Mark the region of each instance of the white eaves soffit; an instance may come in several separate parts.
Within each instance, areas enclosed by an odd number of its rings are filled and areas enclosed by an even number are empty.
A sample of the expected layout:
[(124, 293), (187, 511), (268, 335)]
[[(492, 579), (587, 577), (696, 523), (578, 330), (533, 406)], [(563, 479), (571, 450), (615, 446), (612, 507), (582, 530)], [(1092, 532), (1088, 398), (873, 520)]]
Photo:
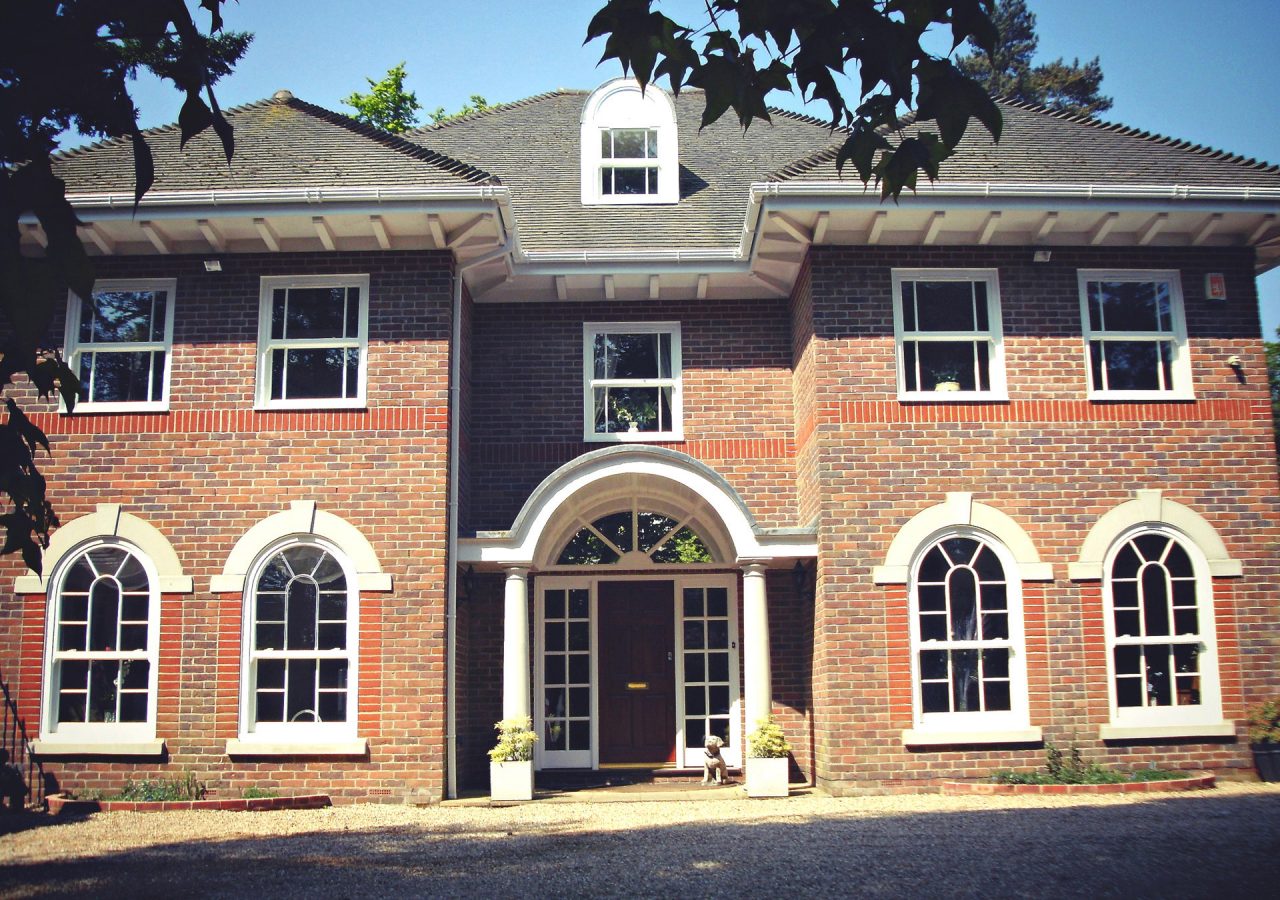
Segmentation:
[[(452, 249), (472, 297), (479, 302), (744, 299), (788, 296), (810, 245), (876, 246), (1175, 247), (1255, 247), (1259, 273), (1280, 265), (1280, 189), (1204, 187), (1177, 185), (1046, 185), (938, 182), (888, 203), (853, 177), (839, 182), (762, 182), (751, 186), (739, 244), (722, 248), (640, 247), (633, 249), (524, 251), (506, 187), (270, 189), (247, 191), (150, 192), (134, 216), (131, 194), (74, 195), (70, 199), (82, 221), (81, 238), (93, 255), (218, 254), (253, 252), (353, 251)], [(46, 240), (34, 218), (26, 217), (22, 227), (23, 251), (39, 256)]]

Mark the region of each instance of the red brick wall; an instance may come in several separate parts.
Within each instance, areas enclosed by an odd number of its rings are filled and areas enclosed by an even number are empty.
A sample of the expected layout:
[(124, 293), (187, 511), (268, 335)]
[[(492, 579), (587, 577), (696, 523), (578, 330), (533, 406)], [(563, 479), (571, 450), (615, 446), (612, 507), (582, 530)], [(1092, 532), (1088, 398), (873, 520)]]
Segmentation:
[[(45, 761), (45, 767), (63, 788), (116, 787), (123, 779), (194, 774), (222, 796), (236, 797), (246, 787), (325, 791), (339, 799), (436, 800), (443, 794), (447, 422), (452, 263), (448, 253), (410, 252), (365, 254), (272, 254), (223, 256), (223, 273), (205, 273), (200, 257), (100, 258), (99, 277), (177, 277), (170, 413), (124, 416), (39, 414), (35, 417), (51, 436), (54, 455), (44, 466), (59, 515), (64, 522), (93, 511), (95, 503), (114, 502), (158, 528), (171, 542), (196, 589), (191, 595), (165, 596), (162, 603), (158, 732), (170, 751), (166, 762)], [(253, 524), (303, 498), (350, 522), (368, 539), (395, 585), (392, 593), (361, 596), (360, 633), (359, 733), (371, 743), (368, 759), (227, 759), (224, 740), (237, 734), (242, 598), (209, 593), (209, 578), (220, 572), (233, 545)], [(261, 413), (252, 411), (260, 275), (367, 273), (371, 276), (368, 411)], [(10, 628), (0, 640), (0, 669), (22, 698), (29, 728), (38, 728), (40, 647), (46, 605), (43, 596), (23, 596), (23, 634), (31, 637), (19, 663)], [(13, 559), (4, 559), (4, 578), (20, 573)]]
[[(873, 586), (869, 577), (902, 524), (952, 491), (965, 491), (1013, 517), (1055, 568), (1056, 582), (1025, 585), (1027, 646), (1032, 721), (1060, 746), (1076, 740), (1091, 756), (1114, 763), (1239, 769), (1249, 766), (1247, 747), (1237, 742), (1174, 741), (1106, 746), (1097, 740), (1097, 725), (1107, 722), (1106, 663), (1097, 583), (1066, 581), (1066, 564), (1076, 559), (1085, 534), (1101, 515), (1143, 488), (1157, 488), (1209, 519), (1245, 570), (1244, 578), (1214, 580), (1225, 717), (1240, 716), (1241, 704), (1280, 687), (1275, 657), (1280, 626), (1273, 586), (1280, 571), (1280, 502), (1249, 251), (1134, 251), (1055, 248), (1051, 265), (1032, 265), (1030, 248), (864, 249), (817, 247), (810, 253), (811, 296), (792, 298), (793, 311), (812, 308), (820, 525), (819, 587), (815, 611), (814, 689), (818, 782), (838, 792), (924, 785), (939, 777), (982, 775), (997, 767), (1038, 765), (1043, 752), (976, 748), (906, 751), (900, 733), (912, 723), (905, 589)], [(999, 268), (1009, 404), (899, 404), (896, 399), (890, 273), (893, 266)], [(1159, 404), (1088, 403), (1085, 388), (1076, 269), (1097, 267), (1180, 269), (1197, 401)], [(1230, 300), (1216, 305), (1202, 296), (1205, 271), (1225, 272)], [(1223, 362), (1237, 352), (1243, 358), (1243, 384)]]
[(779, 301), (712, 301), (696, 304), (663, 301), (639, 306), (604, 303), (476, 304), (474, 311), (473, 384), (471, 446), (471, 505), (473, 526), (481, 530), (508, 529), (526, 498), (547, 474), (579, 455), (609, 445), (582, 442), (583, 391), (582, 382), (583, 323), (611, 321), (679, 321), (681, 325), (685, 441), (664, 444), (699, 458), (725, 477), (741, 495), (763, 526), (795, 526), (791, 357), (787, 310)]

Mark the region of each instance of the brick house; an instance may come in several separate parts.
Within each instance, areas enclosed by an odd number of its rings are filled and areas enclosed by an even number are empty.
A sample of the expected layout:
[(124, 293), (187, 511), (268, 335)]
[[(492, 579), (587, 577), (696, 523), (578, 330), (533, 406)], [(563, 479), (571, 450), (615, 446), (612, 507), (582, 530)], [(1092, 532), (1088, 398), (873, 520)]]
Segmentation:
[[(57, 159), (100, 274), (93, 304), (72, 298), (58, 336), (85, 383), (74, 415), (27, 404), (54, 444), (47, 471), (61, 518), (40, 579), (5, 558), (12, 599), (0, 607), (0, 674), (50, 788), (112, 787), (124, 779), (194, 773), (225, 797), (251, 786), (328, 791), (334, 798), (430, 802), (485, 783), (494, 720), (529, 714), (539, 734), (536, 769), (696, 765), (704, 735), (722, 735), (732, 766), (754, 721), (772, 712), (793, 744), (794, 773), (834, 793), (927, 789), (941, 779), (1040, 764), (1045, 742), (1074, 743), (1108, 764), (1250, 771), (1243, 709), (1278, 688), (1280, 502), (1254, 277), (1280, 260), (1280, 168), (1166, 138), (1007, 103), (1000, 149), (971, 133), (939, 183), (885, 205), (833, 166), (837, 139), (822, 123), (785, 112), (743, 134), (727, 120), (699, 131), (700, 100), (616, 80), (592, 92), (556, 91), (395, 138), (282, 93), (231, 112), (239, 149), (230, 167), (208, 134), (179, 151), (176, 127), (149, 132), (159, 177), (135, 217), (128, 144), (100, 143)], [(43, 236), (32, 222), (22, 246), (39, 255)]]

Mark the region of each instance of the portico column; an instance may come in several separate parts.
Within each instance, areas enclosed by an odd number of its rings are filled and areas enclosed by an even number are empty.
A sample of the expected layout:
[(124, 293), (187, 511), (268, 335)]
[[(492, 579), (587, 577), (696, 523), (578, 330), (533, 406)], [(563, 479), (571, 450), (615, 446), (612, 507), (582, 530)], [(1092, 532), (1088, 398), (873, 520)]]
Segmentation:
[(753, 731), (758, 721), (771, 715), (771, 669), (767, 599), (765, 581), (766, 566), (757, 564), (743, 565), (743, 598), (744, 620), (743, 624), (746, 730)]
[(528, 613), (528, 568), (512, 567), (507, 569), (504, 594), (503, 687), (502, 719), (526, 718), (531, 715), (529, 676), (530, 670), (530, 659)]

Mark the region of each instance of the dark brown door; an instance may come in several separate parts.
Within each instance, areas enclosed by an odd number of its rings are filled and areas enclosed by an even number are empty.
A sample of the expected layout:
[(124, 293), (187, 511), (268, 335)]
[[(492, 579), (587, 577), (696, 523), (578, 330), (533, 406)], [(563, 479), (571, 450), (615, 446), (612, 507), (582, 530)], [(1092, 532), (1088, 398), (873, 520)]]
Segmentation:
[(601, 582), (598, 594), (599, 675), (600, 679), (600, 762), (605, 764), (670, 762), (675, 760), (674, 655), (674, 583), (662, 581)]

